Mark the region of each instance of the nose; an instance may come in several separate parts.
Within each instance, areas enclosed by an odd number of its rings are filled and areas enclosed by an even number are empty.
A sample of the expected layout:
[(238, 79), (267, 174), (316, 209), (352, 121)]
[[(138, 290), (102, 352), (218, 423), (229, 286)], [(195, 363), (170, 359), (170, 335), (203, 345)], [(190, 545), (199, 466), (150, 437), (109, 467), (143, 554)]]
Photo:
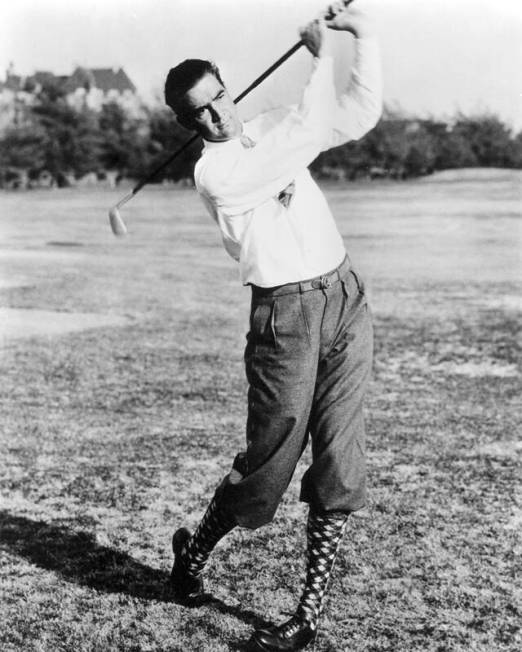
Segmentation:
[(222, 120), (222, 112), (219, 111), (219, 108), (212, 104), (209, 107), (209, 109), (211, 117), (213, 123), (221, 122)]

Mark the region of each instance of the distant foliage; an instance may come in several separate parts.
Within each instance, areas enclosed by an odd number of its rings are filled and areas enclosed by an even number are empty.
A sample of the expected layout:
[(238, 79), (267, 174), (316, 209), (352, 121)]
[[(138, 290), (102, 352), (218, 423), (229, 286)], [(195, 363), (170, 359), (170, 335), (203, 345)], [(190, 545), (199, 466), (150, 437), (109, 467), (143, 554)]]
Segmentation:
[(32, 125), (43, 137), (39, 144), (43, 158), (43, 168), (49, 172), (58, 183), (64, 183), (66, 178), (72, 175), (77, 177), (82, 176), (96, 168), (98, 164), (102, 139), (96, 114), (87, 109), (81, 112), (75, 110), (67, 104), (63, 96), (53, 97), (42, 94), (38, 103), (32, 109)]
[[(180, 127), (171, 111), (160, 107), (148, 110), (144, 118), (139, 119), (131, 118), (117, 102), (105, 104), (98, 113), (86, 107), (75, 109), (68, 104), (63, 90), (50, 81), (38, 93), (33, 104), (26, 107), (22, 117), (17, 120), (17, 125), (9, 127), (0, 135), (0, 186), (15, 187), (38, 181), (41, 175), (51, 178), (53, 185), (62, 186), (73, 184), (80, 178), (90, 173), (101, 179), (108, 176), (117, 180), (122, 178), (139, 179), (147, 175), (191, 135)], [(158, 182), (166, 179), (179, 180), (190, 176), (199, 151), (197, 147), (189, 150), (166, 171), (157, 176)]]
[(422, 119), (406, 117), (386, 109), (383, 117), (377, 126), (360, 141), (349, 143), (320, 155), (312, 165), (313, 170), (319, 177), (354, 179), (364, 177), (385, 177), (401, 179), (429, 174), (437, 170), (470, 167), (491, 167), (522, 168), (522, 132), (515, 137), (510, 129), (496, 116), (489, 114), (474, 116), (457, 115), (451, 123), (433, 119)]
[[(171, 111), (160, 107), (149, 109), (142, 119), (131, 119), (117, 103), (105, 104), (99, 113), (84, 107), (80, 111), (69, 106), (62, 90), (50, 82), (40, 90), (33, 105), (26, 108), (23, 119), (3, 132), (0, 138), (0, 185), (9, 186), (22, 173), (27, 183), (43, 174), (55, 185), (69, 185), (90, 172), (99, 177), (140, 179), (146, 176), (187, 140), (190, 134), (180, 127)], [(451, 123), (433, 119), (420, 119), (407, 117), (396, 111), (385, 110), (383, 117), (377, 126), (360, 141), (350, 143), (321, 154), (312, 165), (312, 170), (317, 177), (341, 180), (364, 178), (385, 178), (402, 179), (429, 174), (436, 170), (465, 167), (497, 167), (522, 168), (522, 133), (515, 135), (498, 117), (488, 114), (475, 116), (457, 115)], [(171, 166), (156, 177), (157, 182), (190, 178), (200, 150), (200, 144), (186, 150)]]

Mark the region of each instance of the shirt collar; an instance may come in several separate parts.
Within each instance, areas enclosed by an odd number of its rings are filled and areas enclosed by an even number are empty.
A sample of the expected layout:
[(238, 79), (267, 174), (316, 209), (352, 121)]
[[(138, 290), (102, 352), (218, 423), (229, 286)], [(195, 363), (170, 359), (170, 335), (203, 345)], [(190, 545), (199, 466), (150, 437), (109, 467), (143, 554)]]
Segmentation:
[(237, 144), (240, 144), (240, 137), (238, 137), (225, 141), (208, 141), (203, 139), (205, 150), (209, 150), (219, 148), (223, 148), (221, 149), (228, 148), (237, 147)]
[(243, 122), (242, 128), (242, 132), (240, 136), (231, 139), (226, 141), (210, 141), (203, 139), (205, 150), (220, 148), (231, 148), (237, 147), (238, 143), (242, 148), (241, 141), (241, 137), (244, 135), (249, 135), (245, 124)]

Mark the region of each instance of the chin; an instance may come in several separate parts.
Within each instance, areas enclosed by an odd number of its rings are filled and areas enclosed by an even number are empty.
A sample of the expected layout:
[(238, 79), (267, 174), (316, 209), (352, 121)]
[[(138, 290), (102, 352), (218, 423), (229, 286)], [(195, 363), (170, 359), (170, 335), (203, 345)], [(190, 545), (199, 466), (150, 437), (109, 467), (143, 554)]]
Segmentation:
[(239, 136), (239, 134), (237, 130), (233, 129), (229, 129), (227, 130), (219, 133), (214, 136), (214, 140), (221, 141), (227, 141), (235, 138)]
[(222, 130), (215, 132), (208, 132), (202, 137), (210, 141), (220, 142), (227, 141), (239, 137), (241, 134), (241, 123), (234, 123)]

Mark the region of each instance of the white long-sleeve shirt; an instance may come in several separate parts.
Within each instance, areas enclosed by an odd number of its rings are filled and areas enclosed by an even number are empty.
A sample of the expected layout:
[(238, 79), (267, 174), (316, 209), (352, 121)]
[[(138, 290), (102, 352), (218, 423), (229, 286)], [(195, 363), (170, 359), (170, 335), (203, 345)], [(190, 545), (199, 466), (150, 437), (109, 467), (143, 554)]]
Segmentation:
[[(243, 133), (255, 143), (255, 147), (246, 149), (238, 137), (224, 142), (204, 142), (204, 149), (195, 169), (196, 187), (211, 215), (219, 225), (226, 250), (239, 264), (242, 283), (270, 287), (315, 277), (337, 267), (345, 256), (345, 247), (325, 198), (306, 168), (321, 152), (361, 137), (375, 126), (381, 114), (382, 100), (379, 47), (374, 39), (356, 39), (356, 54), (350, 82), (345, 92), (337, 99), (334, 85), (333, 60), (328, 56), (315, 59), (313, 72), (304, 92), (299, 106), (264, 113), (243, 125)], [(276, 197), (294, 180), (295, 190), (289, 206), (284, 207)]]

